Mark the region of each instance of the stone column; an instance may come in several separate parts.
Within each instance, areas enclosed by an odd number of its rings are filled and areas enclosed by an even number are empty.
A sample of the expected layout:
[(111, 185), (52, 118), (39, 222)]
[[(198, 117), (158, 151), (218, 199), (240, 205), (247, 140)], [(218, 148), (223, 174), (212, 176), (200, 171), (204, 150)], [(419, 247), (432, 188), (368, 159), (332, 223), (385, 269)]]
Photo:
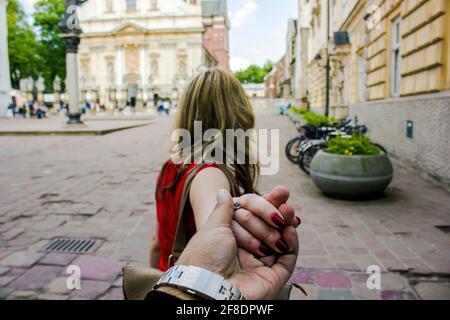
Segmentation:
[(9, 0), (0, 0), (0, 117), (5, 117), (7, 112), (7, 107), (12, 101), (10, 96), (11, 88), (10, 72), (9, 59), (8, 49), (7, 34), (7, 18), (6, 7)]
[(61, 36), (65, 43), (66, 47), (66, 72), (67, 76), (66, 91), (69, 103), (69, 110), (68, 114), (69, 118), (68, 124), (82, 124), (81, 117), (81, 107), (79, 101), (79, 89), (78, 66), (77, 54), (80, 41), (80, 35), (82, 31), (80, 27), (76, 16), (77, 12), (74, 8), (79, 4), (85, 2), (80, 0), (65, 0), (65, 16), (60, 25), (61, 31), (63, 35)]
[(116, 53), (115, 57), (116, 61), (116, 85), (120, 87), (123, 85), (123, 77), (124, 73), (123, 68), (123, 47), (121, 46), (117, 46), (116, 49)]
[(66, 57), (67, 79), (67, 92), (69, 103), (69, 119), (68, 124), (82, 124), (81, 117), (81, 110), (79, 102), (79, 88), (78, 69), (78, 65), (77, 56), (78, 46), (80, 42), (79, 36), (73, 33), (68, 33), (64, 38), (66, 45)]
[(144, 87), (147, 85), (148, 74), (147, 70), (148, 70), (147, 66), (146, 51), (147, 46), (143, 45), (141, 46), (140, 47), (140, 52), (139, 61), (141, 80), (141, 86)]

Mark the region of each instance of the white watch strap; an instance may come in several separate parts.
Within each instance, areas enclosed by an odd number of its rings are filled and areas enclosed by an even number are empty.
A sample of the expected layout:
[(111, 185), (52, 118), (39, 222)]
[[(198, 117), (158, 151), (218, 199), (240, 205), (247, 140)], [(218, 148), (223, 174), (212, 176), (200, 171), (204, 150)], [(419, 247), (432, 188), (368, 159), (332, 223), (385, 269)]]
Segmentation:
[(245, 299), (239, 290), (221, 276), (205, 269), (193, 266), (177, 265), (170, 268), (160, 279), (156, 285), (155, 289), (162, 286), (169, 286), (174, 287), (191, 294), (199, 296), (206, 299), (221, 300), (245, 300)]

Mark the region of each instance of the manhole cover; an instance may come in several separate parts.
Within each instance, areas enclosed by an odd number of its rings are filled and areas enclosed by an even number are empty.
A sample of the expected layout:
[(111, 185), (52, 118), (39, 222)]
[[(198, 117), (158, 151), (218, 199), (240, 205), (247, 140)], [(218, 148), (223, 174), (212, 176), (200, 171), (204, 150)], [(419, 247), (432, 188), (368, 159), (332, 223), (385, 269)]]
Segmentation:
[(434, 226), (438, 229), (443, 232), (448, 234), (449, 232), (450, 234), (450, 226), (446, 225), (442, 225), (444, 226)]
[(59, 237), (51, 240), (42, 247), (41, 252), (45, 252), (68, 253), (85, 253), (92, 252), (98, 248), (102, 241), (97, 239), (89, 239), (71, 238)]

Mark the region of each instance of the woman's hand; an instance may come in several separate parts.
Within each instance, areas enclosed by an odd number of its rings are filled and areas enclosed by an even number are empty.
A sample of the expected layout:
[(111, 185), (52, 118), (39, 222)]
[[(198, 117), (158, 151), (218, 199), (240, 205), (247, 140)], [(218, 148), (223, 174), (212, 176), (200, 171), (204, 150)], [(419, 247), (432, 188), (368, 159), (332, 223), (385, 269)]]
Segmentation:
[(237, 241), (238, 246), (246, 250), (255, 255), (260, 257), (269, 256), (275, 253), (285, 253), (290, 251), (289, 245), (285, 240), (282, 234), (284, 229), (289, 226), (298, 227), (301, 221), (295, 214), (293, 207), (286, 203), (289, 197), (289, 192), (287, 188), (283, 187), (276, 187), (271, 193), (262, 197), (255, 194), (248, 194), (238, 198), (233, 199), (235, 203), (239, 203), (240, 209), (236, 210), (232, 224), (232, 229)]

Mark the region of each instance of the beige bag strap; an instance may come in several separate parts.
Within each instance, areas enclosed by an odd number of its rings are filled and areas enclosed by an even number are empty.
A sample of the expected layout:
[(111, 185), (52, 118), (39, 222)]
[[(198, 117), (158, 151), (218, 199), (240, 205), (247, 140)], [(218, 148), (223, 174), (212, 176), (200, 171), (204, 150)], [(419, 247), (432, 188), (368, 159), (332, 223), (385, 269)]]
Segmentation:
[[(168, 265), (170, 265), (177, 260), (186, 246), (186, 227), (184, 211), (185, 211), (186, 204), (189, 198), (189, 193), (192, 182), (196, 175), (205, 165), (200, 164), (193, 168), (190, 172), (187, 177), (182, 191), (179, 210), (177, 227), (176, 231), (174, 245), (173, 243), (172, 253), (169, 257)], [(234, 180), (228, 171), (223, 169), (219, 166), (226, 176), (230, 184), (231, 192), (232, 196), (236, 195), (235, 189)]]

